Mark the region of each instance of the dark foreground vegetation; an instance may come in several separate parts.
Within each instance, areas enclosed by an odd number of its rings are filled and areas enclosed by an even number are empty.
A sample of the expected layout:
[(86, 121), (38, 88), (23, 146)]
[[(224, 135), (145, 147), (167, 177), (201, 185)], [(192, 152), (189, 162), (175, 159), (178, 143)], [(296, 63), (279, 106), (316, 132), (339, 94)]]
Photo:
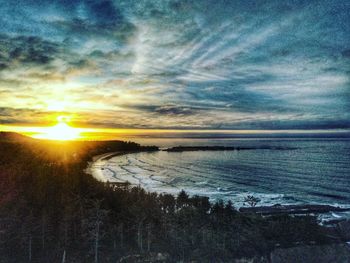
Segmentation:
[(29, 139), (13, 134), (1, 133), (0, 141), (0, 262), (117, 262), (124, 257), (124, 262), (134, 262), (137, 257), (142, 261), (142, 255), (154, 255), (167, 262), (232, 262), (234, 258), (260, 258), (266, 255), (277, 246), (288, 247), (297, 244), (308, 244), (333, 242), (326, 234), (327, 230), (317, 224), (315, 218), (307, 216), (297, 217), (282, 215), (266, 218), (256, 215), (237, 212), (232, 203), (219, 202), (210, 204), (208, 198), (196, 196), (190, 197), (183, 191), (176, 197), (166, 194), (161, 195), (146, 192), (140, 188), (120, 188), (98, 182), (83, 172), (91, 156), (110, 151), (145, 151), (158, 150), (154, 147), (142, 147), (137, 144), (116, 141), (108, 142), (48, 142)]

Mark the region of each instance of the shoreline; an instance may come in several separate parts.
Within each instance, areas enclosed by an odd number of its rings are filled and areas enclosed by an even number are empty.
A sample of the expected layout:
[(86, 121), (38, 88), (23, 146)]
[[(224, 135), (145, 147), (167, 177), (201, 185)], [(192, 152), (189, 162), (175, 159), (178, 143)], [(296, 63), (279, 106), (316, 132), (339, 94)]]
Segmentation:
[[(313, 215), (317, 216), (324, 215), (335, 212), (350, 212), (350, 207), (345, 207), (329, 204), (316, 204), (312, 203), (300, 204), (283, 204), (277, 203), (272, 205), (244, 206), (237, 207), (237, 211), (243, 213), (258, 214), (263, 216), (286, 215), (300, 216), (305, 215)], [(140, 153), (145, 151), (137, 151), (125, 152), (119, 151), (121, 152), (110, 152), (94, 156), (85, 170), (86, 173), (94, 177), (98, 181), (105, 183), (114, 183), (122, 185), (120, 186), (127, 185), (134, 187), (140, 186), (147, 191), (152, 192), (161, 192), (150, 190), (140, 184), (134, 184), (120, 178), (116, 174), (116, 172), (111, 169), (102, 167), (113, 157), (136, 153)], [(320, 224), (331, 225), (348, 220), (347, 218), (342, 217), (338, 218), (332, 218), (325, 220), (321, 220)], [(107, 176), (103, 172), (108, 169), (112, 175), (109, 181)], [(162, 193), (170, 194), (176, 196), (176, 192), (164, 190)], [(180, 188), (178, 192), (182, 191)], [(158, 151), (164, 151), (163, 149)]]
[[(92, 160), (88, 162), (88, 166), (86, 168), (84, 172), (92, 176), (98, 181), (106, 183), (109, 182), (105, 177), (107, 177), (101, 172), (105, 169), (97, 169), (98, 167), (102, 167), (107, 161), (114, 157), (134, 153), (144, 152), (142, 151), (118, 151), (116, 152), (108, 152), (103, 154), (97, 155), (92, 157)], [(123, 183), (127, 182), (127, 181), (114, 177), (117, 181), (115, 181), (115, 182), (119, 181)]]

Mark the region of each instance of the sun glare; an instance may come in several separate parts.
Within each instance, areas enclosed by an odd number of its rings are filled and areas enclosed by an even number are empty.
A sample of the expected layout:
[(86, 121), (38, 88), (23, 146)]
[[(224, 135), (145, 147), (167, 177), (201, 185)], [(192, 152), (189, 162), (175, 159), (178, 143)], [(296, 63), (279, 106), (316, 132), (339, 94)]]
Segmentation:
[(52, 140), (72, 140), (77, 139), (80, 137), (80, 133), (79, 129), (69, 126), (67, 122), (68, 122), (69, 118), (65, 116), (59, 116), (57, 119), (58, 123), (54, 126), (42, 129), (42, 132), (34, 136), (36, 138)]

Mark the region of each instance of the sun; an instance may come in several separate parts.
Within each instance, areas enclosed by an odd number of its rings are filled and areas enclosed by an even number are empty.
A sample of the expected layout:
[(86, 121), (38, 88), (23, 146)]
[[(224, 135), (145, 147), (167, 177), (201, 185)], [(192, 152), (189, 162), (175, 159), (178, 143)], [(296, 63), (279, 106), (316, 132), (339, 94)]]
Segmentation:
[(69, 117), (65, 116), (60, 116), (56, 118), (58, 122), (55, 126), (44, 128), (42, 129), (40, 133), (34, 136), (35, 138), (53, 140), (74, 140), (79, 138), (80, 137), (80, 133), (79, 129), (75, 128), (72, 127), (68, 125)]

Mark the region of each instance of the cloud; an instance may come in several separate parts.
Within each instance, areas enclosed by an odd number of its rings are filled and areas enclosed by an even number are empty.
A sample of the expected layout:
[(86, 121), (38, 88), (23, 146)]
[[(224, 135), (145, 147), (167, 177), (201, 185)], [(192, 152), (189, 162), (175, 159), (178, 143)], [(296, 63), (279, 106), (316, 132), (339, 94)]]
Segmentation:
[(155, 109), (155, 113), (156, 112), (160, 114), (170, 115), (179, 115), (183, 116), (190, 115), (194, 115), (195, 111), (196, 110), (189, 108), (191, 107), (181, 107), (173, 105), (165, 105)]
[(0, 107), (0, 124), (35, 124), (42, 123), (43, 119), (47, 119), (48, 116), (47, 112), (44, 112), (32, 109), (20, 108), (4, 107)]
[(111, 127), (255, 129), (308, 128), (348, 128), (350, 101), (349, 59), (350, 5), (347, 1), (280, 1), (274, 0), (265, 2), (212, 0), (202, 1), (176, 0), (142, 0), (138, 1), (80, 0), (76, 1), (60, 0), (22, 1), (15, 5), (9, 1), (0, 1), (0, 35), (0, 90), (2, 98), (0, 107), (11, 108), (17, 100), (23, 110), (44, 112), (36, 117), (25, 114), (18, 118), (4, 115), (3, 120), (24, 121), (44, 119), (48, 104), (63, 100), (69, 111), (85, 117), (80, 120), (83, 125), (104, 125)]
[(53, 60), (55, 55), (58, 51), (57, 49), (57, 45), (48, 41), (44, 41), (37, 37), (28, 37), (24, 36), (16, 37), (9, 37), (5, 35), (0, 36), (2, 39), (0, 43), (0, 49), (2, 61), (2, 69), (7, 69), (16, 65), (20, 64), (21, 67), (24, 64), (43, 65), (47, 65)]

